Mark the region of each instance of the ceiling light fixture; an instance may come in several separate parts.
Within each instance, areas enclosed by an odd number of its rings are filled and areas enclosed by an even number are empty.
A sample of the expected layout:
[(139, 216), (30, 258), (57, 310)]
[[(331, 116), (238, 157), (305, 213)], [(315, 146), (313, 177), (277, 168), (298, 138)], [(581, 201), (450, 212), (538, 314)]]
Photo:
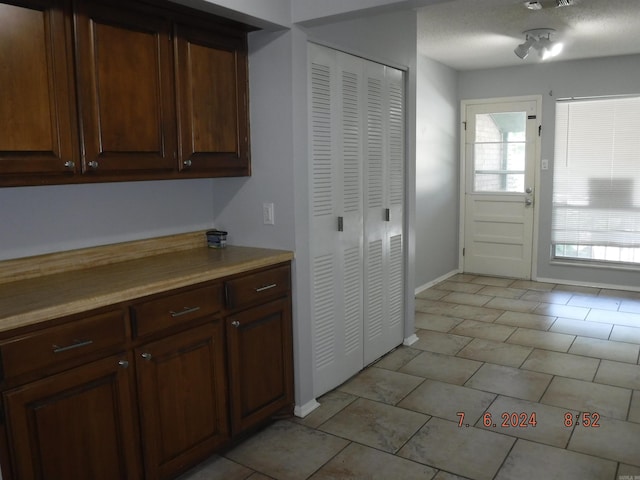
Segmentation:
[(538, 29), (534, 29), (523, 32), (525, 36), (525, 42), (519, 45), (515, 48), (514, 53), (520, 58), (524, 60), (528, 55), (532, 47), (533, 48), (538, 51), (540, 57), (544, 60), (558, 55), (562, 50), (563, 44), (559, 42), (555, 42), (551, 40), (551, 35), (556, 32), (554, 29), (546, 28), (542, 28)]

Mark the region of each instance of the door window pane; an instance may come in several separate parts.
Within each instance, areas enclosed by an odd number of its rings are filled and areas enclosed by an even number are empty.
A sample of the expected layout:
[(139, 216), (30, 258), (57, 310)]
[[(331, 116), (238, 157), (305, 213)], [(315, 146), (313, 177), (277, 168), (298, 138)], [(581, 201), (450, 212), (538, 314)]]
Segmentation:
[(526, 117), (526, 112), (506, 112), (502, 113), (476, 114), (476, 123), (475, 140), (473, 153), (474, 163), (474, 180), (473, 184), (474, 192), (511, 192), (524, 193), (525, 185)]

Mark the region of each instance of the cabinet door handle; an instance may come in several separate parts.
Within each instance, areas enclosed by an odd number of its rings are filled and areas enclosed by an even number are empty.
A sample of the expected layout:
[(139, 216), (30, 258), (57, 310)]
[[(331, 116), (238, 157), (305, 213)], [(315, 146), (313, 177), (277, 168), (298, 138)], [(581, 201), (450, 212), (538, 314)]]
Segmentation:
[(201, 308), (198, 306), (194, 307), (184, 307), (183, 310), (177, 312), (173, 311), (169, 312), (173, 318), (179, 317), (188, 314), (198, 311)]
[(71, 344), (72, 345), (64, 346), (52, 345), (53, 351), (53, 353), (60, 353), (74, 349), (79, 348), (86, 346), (87, 346), (93, 343), (93, 341), (91, 340), (82, 341), (76, 340), (75, 343)]
[(64, 167), (70, 170), (73, 170), (75, 167), (75, 163), (72, 161), (67, 161), (64, 163)]
[(143, 353), (142, 352), (141, 357), (146, 360), (151, 360), (152, 356), (150, 353)]
[(388, 208), (386, 208), (384, 214), (386, 223), (390, 221), (390, 209)]
[(190, 168), (192, 165), (192, 160), (188, 159), (190, 160), (186, 160), (183, 162), (183, 166), (186, 168)]
[(259, 293), (273, 288), (277, 287), (277, 284), (275, 283), (261, 287), (255, 289), (256, 293)]
[(99, 163), (96, 161), (91, 161), (87, 164), (89, 168), (93, 170), (97, 170), (99, 166)]
[(231, 325), (237, 328), (240, 326), (240, 322), (238, 321), (233, 321), (232, 320)]
[(129, 364), (130, 363), (126, 360), (120, 360), (118, 363), (119, 366), (123, 368), (128, 368)]

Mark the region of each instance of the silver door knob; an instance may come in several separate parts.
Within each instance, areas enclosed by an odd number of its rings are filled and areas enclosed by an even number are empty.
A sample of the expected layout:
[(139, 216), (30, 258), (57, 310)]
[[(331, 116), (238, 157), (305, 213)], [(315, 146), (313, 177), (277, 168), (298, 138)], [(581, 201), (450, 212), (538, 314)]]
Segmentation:
[(87, 164), (89, 168), (93, 170), (97, 170), (99, 166), (99, 163), (96, 161), (91, 161)]
[(149, 353), (143, 353), (142, 352), (141, 357), (146, 360), (150, 360), (152, 357), (153, 356)]
[(529, 188), (526, 188), (525, 192), (528, 194), (530, 194), (534, 191), (533, 190), (531, 187), (527, 187)]
[(70, 169), (68, 170), (73, 170), (75, 167), (75, 163), (72, 161), (66, 161), (64, 164), (65, 168)]
[(192, 162), (191, 160), (187, 160), (183, 162), (184, 167), (186, 168), (190, 168), (192, 166)]
[(533, 204), (533, 200), (528, 198), (525, 201), (525, 206), (532, 206)]
[(238, 321), (233, 321), (232, 320), (231, 325), (237, 328), (240, 326), (240, 322)]
[(123, 368), (127, 368), (129, 366), (129, 362), (126, 360), (120, 360), (118, 363), (119, 366)]

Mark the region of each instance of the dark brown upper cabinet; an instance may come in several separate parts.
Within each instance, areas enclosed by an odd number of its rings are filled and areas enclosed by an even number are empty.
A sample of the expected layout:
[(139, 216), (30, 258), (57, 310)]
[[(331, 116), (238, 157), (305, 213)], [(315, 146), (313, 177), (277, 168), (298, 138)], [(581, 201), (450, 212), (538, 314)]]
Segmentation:
[(34, 176), (60, 177), (69, 176), (75, 172), (78, 157), (74, 129), (75, 119), (73, 115), (74, 95), (72, 74), (71, 31), (69, 19), (64, 15), (62, 1), (19, 1), (12, 4), (0, 4), (0, 142), (0, 186), (20, 183), (20, 177), (31, 178), (31, 182), (38, 183)]
[(179, 137), (179, 168), (184, 171), (219, 172), (224, 175), (246, 175), (250, 174), (248, 116), (247, 62), (246, 41), (243, 37), (217, 35), (203, 29), (177, 24), (175, 32), (175, 52)]
[(211, 177), (250, 175), (247, 44), (248, 27), (162, 0), (9, 0), (12, 4), (0, 3), (0, 125), (4, 133), (0, 137), (0, 186)]
[(173, 71), (171, 48), (171, 25), (168, 20), (121, 7), (113, 7), (102, 3), (82, 1), (76, 4), (75, 13), (76, 50), (81, 139), (82, 143), (82, 171), (93, 175), (110, 174), (117, 172), (171, 171), (175, 169), (176, 146)]

